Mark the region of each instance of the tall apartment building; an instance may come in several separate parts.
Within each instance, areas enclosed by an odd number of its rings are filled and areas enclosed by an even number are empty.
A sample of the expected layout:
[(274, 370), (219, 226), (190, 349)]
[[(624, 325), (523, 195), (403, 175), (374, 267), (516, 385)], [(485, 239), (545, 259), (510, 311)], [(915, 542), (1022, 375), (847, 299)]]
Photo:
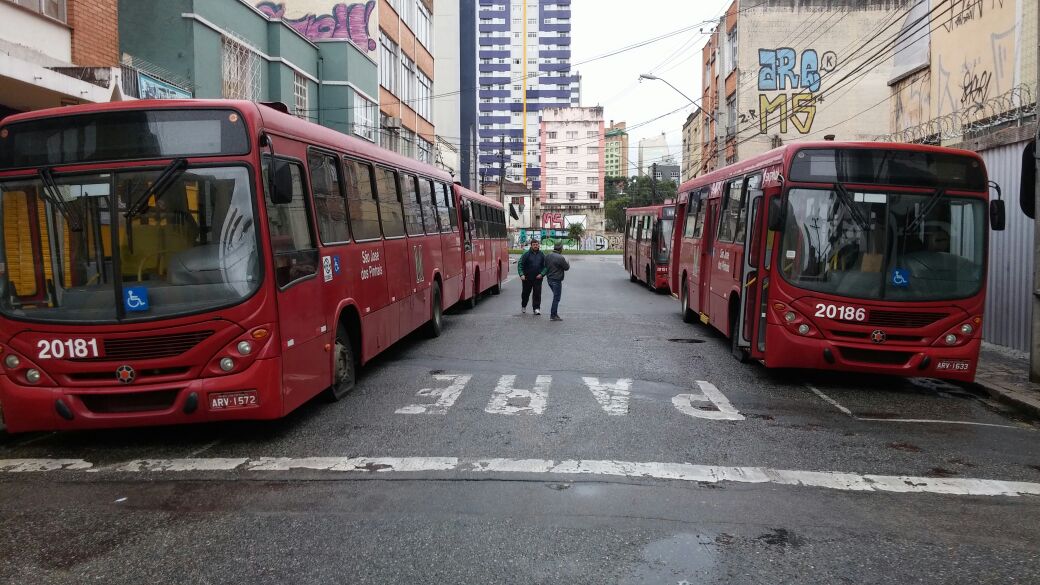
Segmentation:
[(658, 136), (641, 139), (638, 143), (638, 171), (639, 175), (645, 175), (649, 173), (650, 165), (655, 163), (662, 164), (672, 164), (674, 161), (667, 142), (667, 137), (665, 133), (662, 133)]
[(626, 122), (615, 123), (612, 119), (605, 133), (605, 173), (608, 178), (628, 177), (629, 159), (629, 137), (626, 131)]
[(380, 142), (383, 147), (425, 162), (433, 163), (435, 132), (433, 121), (433, 97), (434, 60), (432, 49), (433, 29), (432, 24), (433, 0), (379, 0), (379, 68)]
[(478, 15), (478, 97), (479, 173), (483, 181), (497, 181), (505, 171), (506, 180), (531, 184), (535, 191), (543, 186), (543, 170), (540, 166), (540, 115), (548, 108), (564, 108), (580, 103), (580, 80), (571, 70), (571, 0), (480, 0)]
[[(888, 83), (895, 51), (878, 51), (897, 32), (887, 26), (905, 20), (916, 0), (863, 0), (856, 2), (817, 3), (800, 0), (772, 0), (765, 4), (750, 0), (734, 0), (702, 50), (703, 79), (701, 140), (706, 171), (756, 155), (792, 140), (820, 139), (831, 133), (841, 140), (867, 140), (890, 131), (891, 119), (872, 110), (891, 96)], [(812, 22), (821, 22), (810, 35), (797, 34)]]
[(477, 145), (476, 88), (476, 21), (477, 15), (476, 0), (437, 0), (434, 6), (434, 48), (435, 70), (433, 93), (436, 97), (433, 113), (437, 137), (435, 148), (435, 163), (450, 173), (467, 188), (478, 189), (476, 168)]
[(605, 177), (605, 130), (602, 107), (582, 108), (566, 107), (542, 109), (540, 136), (540, 159), (544, 174), (544, 181), (540, 191), (538, 214), (543, 228), (567, 229), (569, 223), (582, 222), (588, 230), (604, 230), (603, 200)]
[(119, 60), (118, 11), (117, 0), (0, 0), (0, 118), (15, 113), (81, 103), (104, 102), (121, 95)]

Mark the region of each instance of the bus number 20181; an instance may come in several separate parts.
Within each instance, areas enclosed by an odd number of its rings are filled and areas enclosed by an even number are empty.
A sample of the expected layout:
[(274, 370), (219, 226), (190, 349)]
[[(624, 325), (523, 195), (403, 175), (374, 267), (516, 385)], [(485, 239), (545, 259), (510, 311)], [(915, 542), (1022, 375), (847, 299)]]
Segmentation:
[(99, 346), (96, 338), (84, 339), (79, 337), (78, 339), (52, 340), (41, 340), (37, 342), (38, 354), (38, 359), (76, 359), (100, 357)]
[(865, 308), (859, 308), (848, 306), (842, 306), (822, 304), (817, 304), (815, 316), (817, 317), (847, 321), (866, 321), (867, 317), (867, 313)]

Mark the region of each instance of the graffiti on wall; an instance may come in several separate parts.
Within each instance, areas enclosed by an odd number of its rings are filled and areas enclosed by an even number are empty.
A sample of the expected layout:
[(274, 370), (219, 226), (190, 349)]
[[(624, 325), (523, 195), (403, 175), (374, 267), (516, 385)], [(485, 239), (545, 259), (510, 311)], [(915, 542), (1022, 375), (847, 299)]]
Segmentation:
[(567, 249), (578, 250), (605, 251), (621, 251), (624, 247), (624, 235), (617, 233), (589, 234), (579, 239), (570, 238), (566, 231), (549, 229), (536, 230), (520, 229), (513, 234), (513, 249), (523, 249), (533, 240), (538, 240), (544, 248), (551, 248), (558, 242), (562, 242)]
[(835, 70), (838, 63), (837, 55), (831, 50), (820, 54), (814, 49), (806, 49), (799, 54), (795, 49), (788, 47), (771, 49), (758, 49), (759, 67), (758, 75), (759, 111), (751, 110), (741, 116), (741, 122), (758, 119), (761, 134), (768, 134), (771, 124), (776, 125), (780, 134), (788, 133), (790, 124), (801, 134), (809, 134), (816, 116), (818, 102), (822, 102), (819, 93), (823, 85), (823, 76)]
[(376, 0), (351, 3), (314, 0), (286, 0), (281, 2), (265, 1), (257, 3), (256, 7), (270, 17), (280, 19), (309, 40), (325, 40), (330, 39), (349, 40), (369, 56), (373, 56), (377, 48), (375, 39), (378, 22), (376, 15)]

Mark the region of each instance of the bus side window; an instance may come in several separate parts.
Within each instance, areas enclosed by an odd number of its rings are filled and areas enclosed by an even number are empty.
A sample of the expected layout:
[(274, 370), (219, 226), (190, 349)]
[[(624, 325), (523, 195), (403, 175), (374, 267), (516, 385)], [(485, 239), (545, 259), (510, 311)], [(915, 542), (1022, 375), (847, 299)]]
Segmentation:
[(451, 210), (449, 206), (449, 200), (446, 185), (442, 183), (434, 183), (433, 188), (433, 194), (441, 233), (449, 233), (452, 231)]
[(417, 187), (417, 180), (414, 175), (406, 174), (400, 174), (401, 196), (404, 211), (405, 227), (409, 236), (424, 235), (422, 209), (419, 200), (419, 193)]
[(439, 211), (434, 198), (434, 193), (431, 180), (423, 178), (419, 178), (419, 191), (421, 198), (423, 213), (423, 222), (426, 234), (431, 235), (440, 233), (440, 228), (438, 224)]
[(377, 168), (377, 187), (379, 206), (379, 211), (383, 234), (387, 238), (399, 237), (404, 236), (404, 219), (401, 204), (401, 198), (398, 190), (397, 177), (395, 171), (385, 168)]
[(288, 163), (292, 179), (292, 201), (287, 204), (275, 204), (265, 197), (271, 242), (273, 252), (277, 284), (283, 288), (299, 280), (317, 274), (318, 254), (310, 224), (305, 193), (304, 178), (305, 174), (301, 164), (290, 160)]
[(744, 212), (743, 203), (742, 180), (734, 180), (726, 184), (724, 199), (720, 216), (717, 240), (721, 242), (733, 242), (737, 239), (738, 231), (743, 235), (743, 216)]
[(381, 235), (377, 199), (376, 201), (371, 165), (351, 160), (345, 160), (345, 178), (350, 222), (353, 234), (356, 241), (380, 239)]
[(704, 225), (705, 225), (707, 209), (708, 208), (707, 199), (709, 195), (709, 191), (705, 190), (701, 192), (697, 206), (696, 226), (693, 237), (698, 239), (702, 237)]
[(317, 152), (311, 152), (308, 157), (315, 214), (320, 238), (324, 244), (344, 243), (350, 240), (346, 211), (346, 206), (342, 191), (338, 162), (335, 156)]
[(451, 186), (442, 184), (443, 194), (449, 213), (450, 231), (454, 232), (458, 232), (458, 216), (459, 210), (456, 208), (454, 194), (454, 190)]

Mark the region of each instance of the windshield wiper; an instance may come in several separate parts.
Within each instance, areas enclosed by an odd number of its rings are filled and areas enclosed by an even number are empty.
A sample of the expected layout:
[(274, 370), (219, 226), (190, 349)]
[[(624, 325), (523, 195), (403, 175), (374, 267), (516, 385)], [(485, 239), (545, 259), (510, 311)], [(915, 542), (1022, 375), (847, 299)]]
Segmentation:
[(946, 192), (944, 188), (938, 188), (935, 192), (929, 199), (922, 210), (904, 230), (904, 234), (912, 232), (934, 209)]
[(129, 206), (125, 215), (126, 219), (129, 220), (143, 213), (148, 207), (148, 200), (154, 195), (157, 202), (172, 184), (187, 168), (187, 160), (183, 158), (179, 158), (172, 161), (164, 170), (155, 182), (138, 197)]
[(839, 200), (848, 210), (853, 220), (863, 232), (867, 232), (871, 231), (868, 220), (865, 218), (845, 187), (842, 183), (836, 181), (834, 188)]
[(77, 232), (83, 229), (78, 217), (73, 215), (66, 202), (62, 196), (51, 171), (49, 168), (44, 167), (39, 169), (38, 174), (42, 184), (41, 192), (45, 200), (58, 210), (68, 223), (70, 230)]

